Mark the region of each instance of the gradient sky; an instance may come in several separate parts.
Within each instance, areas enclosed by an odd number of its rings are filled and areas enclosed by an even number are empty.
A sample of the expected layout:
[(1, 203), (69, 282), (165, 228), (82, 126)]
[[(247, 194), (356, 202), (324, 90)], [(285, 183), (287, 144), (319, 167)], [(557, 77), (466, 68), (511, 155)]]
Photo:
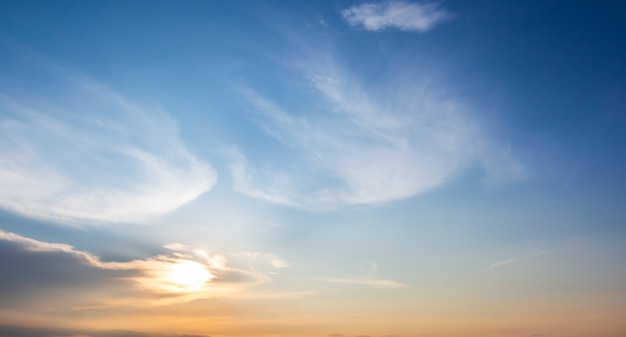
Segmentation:
[(335, 337), (626, 337), (626, 4), (622, 1), (199, 1), (0, 1), (0, 337), (310, 336)]

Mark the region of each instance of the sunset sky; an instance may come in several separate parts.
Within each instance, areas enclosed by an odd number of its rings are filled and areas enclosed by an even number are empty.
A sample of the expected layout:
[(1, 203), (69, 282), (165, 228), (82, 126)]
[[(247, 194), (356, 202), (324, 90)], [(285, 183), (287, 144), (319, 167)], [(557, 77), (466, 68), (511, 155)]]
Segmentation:
[(626, 1), (471, 0), (417, 1), (0, 1), (0, 337), (621, 337), (626, 336)]

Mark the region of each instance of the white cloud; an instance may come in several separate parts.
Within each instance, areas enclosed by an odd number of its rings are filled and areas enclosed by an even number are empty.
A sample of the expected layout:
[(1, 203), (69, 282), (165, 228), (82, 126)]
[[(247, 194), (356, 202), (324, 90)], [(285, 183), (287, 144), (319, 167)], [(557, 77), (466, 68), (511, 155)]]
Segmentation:
[(0, 178), (0, 207), (31, 217), (66, 223), (80, 224), (86, 222), (146, 222), (155, 217), (172, 211), (210, 189), (215, 183), (217, 175), (213, 168), (190, 151), (179, 137), (176, 121), (159, 108), (149, 109), (133, 104), (119, 94), (84, 78), (58, 79), (59, 94), (54, 96), (34, 97), (0, 95)]
[(244, 251), (231, 255), (241, 257), (245, 259), (247, 265), (255, 264), (259, 265), (259, 263), (264, 264), (270, 265), (274, 268), (279, 269), (285, 268), (289, 266), (287, 262), (279, 256), (272, 254), (262, 252), (254, 251)]
[(164, 245), (164, 248), (174, 251), (177, 251), (185, 249), (185, 246), (180, 243), (169, 243)]
[[(489, 138), (478, 122), (467, 108), (419, 81), (389, 83), (390, 93), (364, 89), (360, 83), (331, 63), (306, 67), (307, 77), (315, 95), (322, 98), (324, 109), (313, 110), (302, 106), (292, 107), (290, 111), (270, 99), (250, 90), (240, 91), (260, 117), (260, 127), (292, 153), (296, 151), (303, 161), (293, 160), (285, 164), (277, 161), (275, 166), (256, 169), (239, 149), (234, 152), (231, 170), (236, 190), (251, 197), (282, 204), (316, 210), (321, 210), (355, 204), (373, 204), (410, 197), (442, 185), (463, 170), (473, 165), (482, 166), (488, 174), (486, 180), (504, 180), (523, 176), (524, 170), (511, 153)], [(266, 163), (274, 158), (266, 157)]]
[(449, 13), (439, 7), (438, 3), (412, 3), (400, 1), (389, 1), (380, 3), (369, 3), (351, 7), (344, 10), (340, 13), (350, 26), (361, 26), (367, 30), (374, 31), (379, 31), (387, 29), (397, 29), (403, 31), (412, 31), (425, 32), (430, 30), (450, 17)]
[(295, 206), (295, 204), (287, 194), (292, 194), (286, 191), (287, 185), (279, 182), (278, 179), (269, 172), (262, 172), (265, 183), (263, 186), (258, 186), (254, 178), (260, 174), (254, 170), (250, 169), (248, 161), (244, 155), (237, 148), (231, 148), (229, 152), (231, 159), (230, 171), (233, 178), (234, 185), (233, 187), (236, 191), (253, 198), (286, 205)]

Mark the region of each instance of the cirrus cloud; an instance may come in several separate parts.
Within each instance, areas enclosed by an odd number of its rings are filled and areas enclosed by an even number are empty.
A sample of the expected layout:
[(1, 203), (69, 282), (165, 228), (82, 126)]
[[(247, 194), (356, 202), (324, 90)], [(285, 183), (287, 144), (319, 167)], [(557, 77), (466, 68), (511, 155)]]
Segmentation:
[(318, 100), (318, 110), (305, 106), (289, 106), (250, 89), (239, 90), (257, 116), (259, 127), (283, 146), (286, 151), (297, 152), (299, 157), (283, 165), (276, 159), (276, 165), (259, 167), (239, 149), (233, 149), (231, 170), (235, 190), (254, 198), (285, 205), (314, 210), (326, 210), (346, 205), (375, 204), (411, 197), (443, 185), (464, 170), (474, 166), (482, 167), (486, 173), (486, 180), (505, 180), (523, 177), (526, 170), (505, 146), (492, 138), (469, 108), (451, 97), (441, 94), (420, 81), (389, 84), (396, 90), (392, 93), (381, 93), (365, 85), (332, 62), (323, 62), (305, 67), (305, 76), (312, 93)]
[(59, 93), (55, 95), (13, 94), (0, 93), (0, 191), (0, 207), (30, 217), (71, 224), (125, 222), (145, 223), (154, 218), (172, 211), (212, 188), (218, 176), (210, 164), (196, 156), (179, 137), (177, 122), (160, 108), (147, 108), (134, 104), (118, 93), (83, 76), (67, 75), (56, 75), (54, 82)]

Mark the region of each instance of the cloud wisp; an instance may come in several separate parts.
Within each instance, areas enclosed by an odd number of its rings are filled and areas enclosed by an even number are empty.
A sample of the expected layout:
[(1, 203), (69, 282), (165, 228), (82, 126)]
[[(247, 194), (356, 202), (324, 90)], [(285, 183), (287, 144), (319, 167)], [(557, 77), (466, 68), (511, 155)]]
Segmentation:
[(549, 251), (545, 250), (539, 250), (530, 254), (514, 258), (498, 261), (493, 263), (489, 266), (489, 270), (491, 270), (505, 266), (514, 263), (534, 258), (549, 254)]
[(57, 79), (58, 95), (42, 97), (0, 94), (0, 188), (3, 192), (0, 196), (0, 207), (31, 217), (69, 224), (119, 222), (145, 223), (154, 218), (172, 211), (210, 189), (216, 182), (217, 174), (211, 166), (191, 152), (179, 137), (177, 123), (164, 111), (158, 108), (150, 109), (134, 104), (118, 93), (82, 76)]
[(412, 3), (401, 1), (388, 1), (380, 3), (368, 3), (350, 7), (341, 11), (341, 15), (350, 26), (358, 26), (370, 31), (380, 31), (388, 29), (396, 29), (402, 31), (407, 31), (424, 32), (429, 31), (449, 18), (450, 14), (439, 6), (439, 4), (431, 2), (427, 3)]
[(489, 137), (468, 109), (451, 98), (438, 94), (427, 85), (414, 81), (404, 85), (393, 83), (394, 93), (381, 93), (368, 88), (331, 63), (308, 67), (304, 72), (313, 95), (318, 97), (323, 108), (316, 110), (305, 107), (283, 107), (280, 103), (249, 89), (240, 91), (255, 112), (261, 128), (291, 152), (297, 152), (301, 161), (295, 159), (281, 166), (257, 168), (253, 166), (242, 150), (234, 150), (231, 172), (236, 190), (251, 197), (281, 204), (315, 210), (330, 209), (345, 205), (373, 204), (410, 197), (440, 186), (464, 169), (474, 165), (482, 166), (487, 173), (487, 178), (508, 179), (522, 177), (525, 169), (506, 150)]
[(375, 288), (383, 288), (387, 289), (402, 288), (406, 287), (406, 285), (392, 280), (385, 279), (381, 279), (377, 277), (378, 271), (378, 267), (376, 263), (372, 262), (369, 267), (366, 271), (367, 275), (363, 277), (343, 278), (318, 278), (317, 280), (325, 282), (367, 286)]
[(386, 288), (390, 289), (407, 287), (404, 284), (390, 280), (381, 279), (359, 278), (321, 278), (317, 280), (327, 282), (336, 283), (340, 283), (358, 285), (368, 286), (376, 288)]

